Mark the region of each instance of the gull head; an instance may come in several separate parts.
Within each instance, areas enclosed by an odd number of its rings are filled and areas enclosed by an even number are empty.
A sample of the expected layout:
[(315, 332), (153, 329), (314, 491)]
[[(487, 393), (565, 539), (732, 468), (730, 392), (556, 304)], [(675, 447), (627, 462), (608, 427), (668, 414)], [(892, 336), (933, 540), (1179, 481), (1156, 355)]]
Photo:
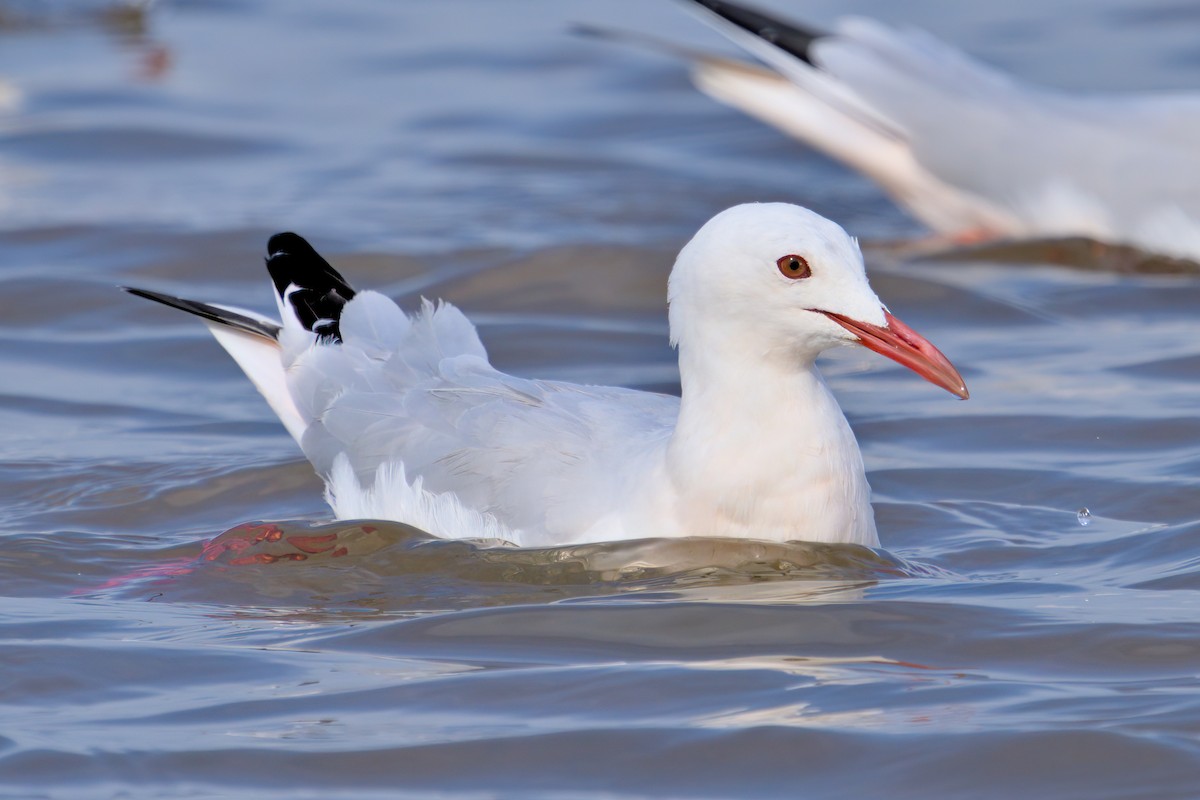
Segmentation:
[(679, 254), (669, 280), (668, 300), (672, 343), (684, 350), (699, 350), (692, 357), (721, 353), (725, 359), (758, 359), (778, 363), (784, 368), (808, 368), (822, 351), (838, 346), (861, 345), (895, 360), (931, 382), (965, 399), (969, 395), (960, 374), (938, 349), (890, 313), (870, 287), (858, 243), (837, 224), (803, 207), (781, 203), (757, 203), (735, 206), (715, 216), (700, 229)]

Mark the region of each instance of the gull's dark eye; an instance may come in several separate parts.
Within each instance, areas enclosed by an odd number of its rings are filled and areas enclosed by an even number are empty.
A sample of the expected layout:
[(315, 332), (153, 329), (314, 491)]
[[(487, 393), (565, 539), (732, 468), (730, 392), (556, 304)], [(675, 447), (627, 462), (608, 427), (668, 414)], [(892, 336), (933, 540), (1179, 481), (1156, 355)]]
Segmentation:
[(776, 263), (780, 272), (784, 277), (795, 280), (802, 279), (810, 277), (812, 273), (808, 263), (802, 256), (792, 254), (784, 256), (778, 259)]

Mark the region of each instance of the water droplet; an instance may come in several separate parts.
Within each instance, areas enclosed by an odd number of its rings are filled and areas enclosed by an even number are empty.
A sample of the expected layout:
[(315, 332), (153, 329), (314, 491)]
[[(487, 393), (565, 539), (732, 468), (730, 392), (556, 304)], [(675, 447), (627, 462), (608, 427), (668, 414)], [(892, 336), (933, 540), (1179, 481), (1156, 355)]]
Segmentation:
[(1077, 515), (1077, 520), (1081, 526), (1088, 526), (1092, 520), (1092, 515), (1088, 508), (1085, 507), (1078, 510)]

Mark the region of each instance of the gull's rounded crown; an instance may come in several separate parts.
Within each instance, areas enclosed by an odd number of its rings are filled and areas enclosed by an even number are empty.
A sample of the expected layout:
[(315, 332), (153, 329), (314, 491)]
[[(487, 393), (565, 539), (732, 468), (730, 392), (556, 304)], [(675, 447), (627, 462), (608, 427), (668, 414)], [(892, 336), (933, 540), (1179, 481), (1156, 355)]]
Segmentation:
[[(715, 331), (723, 337), (746, 337), (751, 352), (778, 349), (812, 355), (833, 346), (858, 342), (858, 338), (820, 312), (830, 312), (879, 326), (886, 325), (882, 303), (869, 286), (859, 245), (837, 224), (805, 208), (785, 203), (757, 203), (735, 206), (711, 218), (681, 250), (669, 280), (668, 300), (672, 344), (702, 339), (706, 333)], [(807, 264), (808, 277), (789, 277), (778, 261), (794, 255)]]

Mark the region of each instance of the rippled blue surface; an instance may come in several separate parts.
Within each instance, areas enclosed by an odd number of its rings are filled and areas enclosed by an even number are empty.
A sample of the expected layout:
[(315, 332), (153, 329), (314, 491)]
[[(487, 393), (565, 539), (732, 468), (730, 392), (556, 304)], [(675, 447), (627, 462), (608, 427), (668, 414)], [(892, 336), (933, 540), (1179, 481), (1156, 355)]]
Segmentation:
[[(907, 262), (873, 242), (921, 233), (865, 180), (698, 95), (672, 59), (565, 33), (573, 21), (648, 31), (699, 47), (725, 46), (672, 2), (524, 0), (379, 3), (160, 2), (145, 15), (116, 14), (102, 2), (0, 3), (0, 72), (23, 96), (0, 117), (0, 438), (0, 797), (753, 797), (1192, 798), (1200, 785), (1200, 441), (1196, 278), (1117, 274), (1019, 260)], [(521, 374), (677, 390), (662, 293), (674, 250), (712, 213), (737, 201), (797, 200), (837, 219), (866, 242), (873, 284), (891, 308), (960, 364), (974, 396), (961, 404), (868, 352), (843, 354), (825, 366), (863, 446), (885, 551), (641, 545), (527, 554), (431, 543), (408, 531), (338, 532), (350, 549), (346, 558), (244, 565), (202, 557), (202, 544), (249, 520), (280, 520), (288, 532), (328, 519), (320, 484), (261, 400), (200, 326), (115, 291), (119, 283), (270, 310), (261, 258), (267, 235), (285, 228), (305, 233), (355, 281), (413, 304), (420, 295), (447, 297), (476, 318), (496, 364)], [(990, 5), (763, 2), (819, 24), (851, 11), (922, 26), (1027, 79), (1085, 90), (1200, 86), (1195, 9), (1169, 2), (1063, 0)]]

